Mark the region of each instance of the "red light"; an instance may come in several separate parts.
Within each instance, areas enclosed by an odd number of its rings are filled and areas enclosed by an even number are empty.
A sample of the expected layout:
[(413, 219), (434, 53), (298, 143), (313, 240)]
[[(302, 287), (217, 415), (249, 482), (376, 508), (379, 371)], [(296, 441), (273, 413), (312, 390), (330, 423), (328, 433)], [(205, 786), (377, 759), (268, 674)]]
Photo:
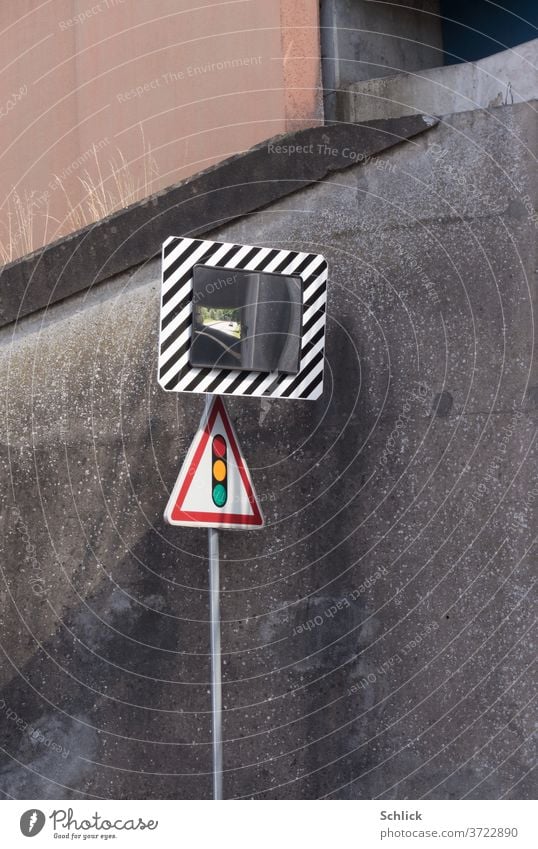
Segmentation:
[(226, 441), (222, 436), (218, 435), (213, 439), (212, 449), (215, 457), (221, 458), (225, 456), (226, 452)]

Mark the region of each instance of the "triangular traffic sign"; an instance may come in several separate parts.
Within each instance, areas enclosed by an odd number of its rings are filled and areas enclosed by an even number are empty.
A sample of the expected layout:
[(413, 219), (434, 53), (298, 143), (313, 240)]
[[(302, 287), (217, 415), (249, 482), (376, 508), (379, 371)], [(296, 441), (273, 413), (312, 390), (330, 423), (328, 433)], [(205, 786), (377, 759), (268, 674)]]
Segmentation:
[(215, 396), (202, 417), (199, 428), (186, 457), (164, 513), (165, 520), (172, 525), (222, 528), (229, 529), (248, 529), (264, 527), (264, 520), (254, 490), (251, 478), (239, 445), (235, 431), (220, 396)]

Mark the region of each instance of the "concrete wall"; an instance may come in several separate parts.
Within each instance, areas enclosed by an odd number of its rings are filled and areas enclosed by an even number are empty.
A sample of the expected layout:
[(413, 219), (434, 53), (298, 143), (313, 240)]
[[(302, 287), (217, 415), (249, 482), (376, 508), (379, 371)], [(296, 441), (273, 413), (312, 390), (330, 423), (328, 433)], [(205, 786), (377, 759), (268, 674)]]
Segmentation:
[(0, 89), (0, 119), (3, 143), (0, 158), (0, 262), (25, 253), (111, 211), (181, 179), (275, 134), (321, 122), (318, 0), (214, 0), (161, 0), (158, 4), (133, 0), (56, 0), (46, 3), (23, 0), (0, 5), (0, 50), (4, 61)]
[(420, 113), (440, 115), (533, 100), (538, 96), (538, 38), (514, 49), (506, 50), (474, 63), (447, 66), (384, 77), (353, 84), (344, 91), (338, 92), (338, 114), (343, 121), (360, 122)]
[(361, 0), (322, 0), (321, 7), (323, 72), (326, 116), (332, 119), (337, 118), (335, 92), (359, 81), (381, 77), (403, 71), (414, 71), (443, 64), (443, 52), (439, 0), (404, 0), (390, 3)]
[[(538, 380), (533, 352), (536, 299), (536, 103), (456, 115), (424, 135), (212, 233), (217, 238), (325, 252), (330, 266), (326, 391), (318, 404), (238, 400), (229, 403), (269, 524), (261, 532), (222, 534), (225, 790), (227, 797), (288, 798), (491, 798), (532, 797), (531, 628), (532, 540), (536, 532)], [(166, 527), (160, 517), (201, 413), (201, 399), (161, 392), (156, 382), (159, 264), (154, 260), (0, 331), (2, 390), (2, 588), (1, 791), (17, 798), (194, 798), (210, 796), (206, 533)], [(15, 719), (39, 730), (34, 738)]]

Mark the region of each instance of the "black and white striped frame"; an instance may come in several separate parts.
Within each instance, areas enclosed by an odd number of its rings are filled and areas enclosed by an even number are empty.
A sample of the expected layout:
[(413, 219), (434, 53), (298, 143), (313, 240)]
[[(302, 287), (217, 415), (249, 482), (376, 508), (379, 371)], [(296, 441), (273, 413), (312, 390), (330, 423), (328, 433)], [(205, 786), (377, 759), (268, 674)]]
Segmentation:
[[(327, 282), (327, 263), (322, 255), (181, 237), (171, 237), (163, 243), (162, 258), (162, 286), (158, 374), (159, 385), (167, 391), (313, 400), (322, 394), (323, 383)], [(299, 372), (293, 375), (264, 372), (201, 368), (192, 366), (188, 360), (193, 328), (193, 269), (198, 264), (251, 271), (263, 271), (301, 277), (303, 289), (302, 339)]]

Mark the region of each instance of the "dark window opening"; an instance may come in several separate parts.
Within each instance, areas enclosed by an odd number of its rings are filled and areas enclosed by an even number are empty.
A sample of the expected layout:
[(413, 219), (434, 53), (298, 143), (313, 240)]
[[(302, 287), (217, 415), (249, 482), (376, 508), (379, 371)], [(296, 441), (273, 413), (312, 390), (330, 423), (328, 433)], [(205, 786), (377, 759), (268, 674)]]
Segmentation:
[(502, 2), (495, 3), (484, 0), (441, 0), (442, 31), (446, 65), (467, 62), (473, 62), (538, 37), (538, 3), (534, 0), (512, 0), (503, 6)]

